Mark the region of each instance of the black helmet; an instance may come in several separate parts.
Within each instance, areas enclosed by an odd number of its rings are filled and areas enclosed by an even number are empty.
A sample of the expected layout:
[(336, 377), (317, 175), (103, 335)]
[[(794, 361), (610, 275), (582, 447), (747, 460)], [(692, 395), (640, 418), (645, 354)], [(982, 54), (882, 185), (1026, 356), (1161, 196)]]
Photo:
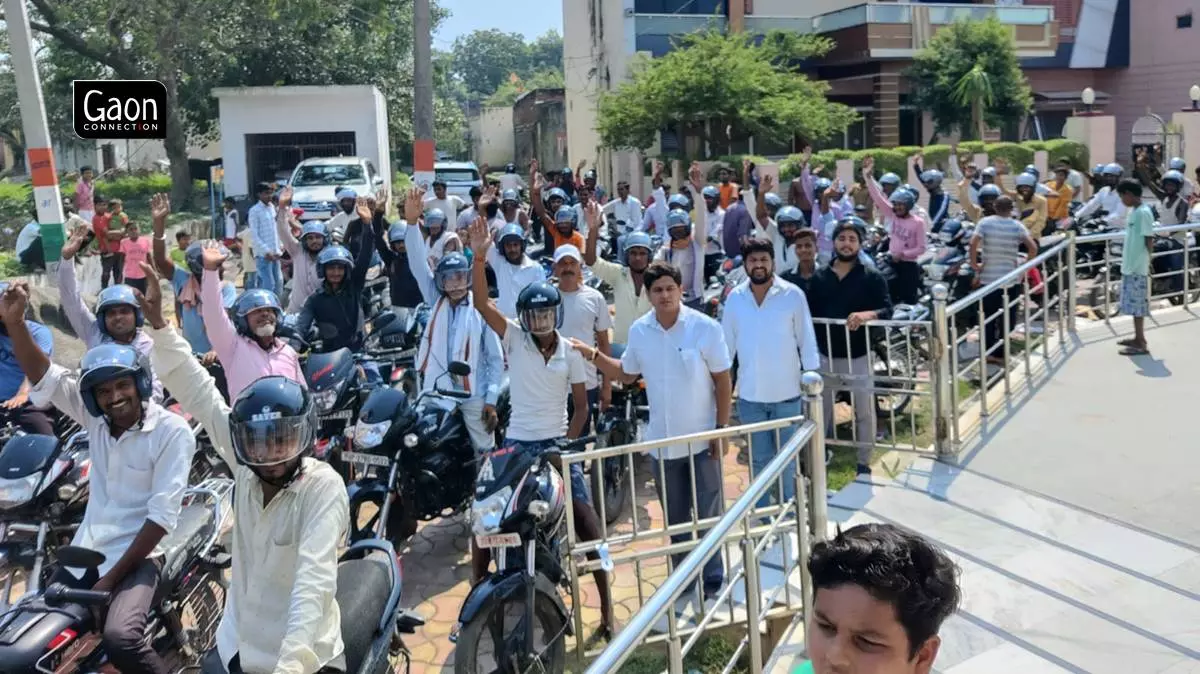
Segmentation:
[[(446, 286), (446, 281), (453, 277), (461, 275), (466, 287), (470, 289), (471, 264), (463, 253), (451, 252), (442, 257), (435, 268), (434, 275), (435, 284), (439, 292), (443, 294), (447, 293)], [(462, 288), (455, 288), (456, 291)]]
[(87, 351), (81, 360), (78, 387), (86, 408), (91, 415), (100, 418), (103, 414), (96, 400), (93, 389), (99, 384), (129, 375), (133, 378), (140, 397), (143, 402), (150, 402), (153, 391), (149, 367), (139, 353), (131, 346), (110, 343), (100, 345)]
[(132, 307), (135, 313), (135, 327), (140, 328), (144, 323), (144, 318), (136, 295), (132, 287), (121, 284), (106, 287), (99, 293), (95, 311), (97, 319), (97, 327), (100, 332), (109, 337), (113, 337), (108, 332), (105, 319), (106, 311), (112, 307), (125, 305)]
[(343, 264), (346, 268), (347, 275), (354, 269), (354, 262), (349, 250), (340, 245), (332, 245), (324, 248), (318, 255), (316, 261), (318, 276), (323, 279), (325, 276), (325, 269), (328, 264)]
[[(536, 335), (545, 335), (561, 327), (563, 322), (563, 312), (562, 297), (558, 289), (546, 282), (534, 282), (521, 291), (517, 298), (516, 307), (521, 327), (526, 331)], [(553, 315), (553, 323), (548, 319)]]
[(203, 244), (199, 241), (195, 241), (188, 246), (184, 255), (187, 267), (192, 274), (196, 275), (200, 275), (204, 272), (203, 261)]
[[(315, 435), (316, 415), (310, 392), (296, 381), (284, 376), (275, 375), (257, 379), (239, 394), (229, 411), (229, 428), (235, 455), (239, 463), (250, 468), (283, 464), (303, 456), (311, 450)], [(295, 474), (294, 470), (276, 486), (286, 485)]]
[(836, 240), (838, 236), (843, 230), (850, 229), (857, 233), (860, 245), (866, 241), (867, 226), (865, 221), (856, 216), (845, 216), (838, 221), (830, 235), (831, 240)]
[(584, 175), (584, 180), (591, 179), (597, 179), (598, 175), (595, 169), (588, 169)]
[(517, 168), (515, 164), (510, 162), (505, 165), (504, 169), (506, 174), (511, 174), (516, 173)]
[(979, 200), (981, 203), (986, 199), (992, 199), (999, 198), (1002, 193), (999, 187), (994, 184), (986, 184), (979, 189), (978, 196)]

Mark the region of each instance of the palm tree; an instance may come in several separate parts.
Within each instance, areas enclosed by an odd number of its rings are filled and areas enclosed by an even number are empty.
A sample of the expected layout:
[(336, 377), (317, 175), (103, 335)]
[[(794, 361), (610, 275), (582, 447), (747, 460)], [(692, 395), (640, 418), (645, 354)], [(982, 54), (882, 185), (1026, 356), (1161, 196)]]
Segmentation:
[(978, 62), (959, 79), (953, 92), (953, 101), (958, 105), (971, 107), (972, 124), (977, 134), (978, 140), (983, 140), (985, 136), (984, 112), (986, 108), (992, 106), (994, 101), (994, 95), (990, 77), (982, 63)]

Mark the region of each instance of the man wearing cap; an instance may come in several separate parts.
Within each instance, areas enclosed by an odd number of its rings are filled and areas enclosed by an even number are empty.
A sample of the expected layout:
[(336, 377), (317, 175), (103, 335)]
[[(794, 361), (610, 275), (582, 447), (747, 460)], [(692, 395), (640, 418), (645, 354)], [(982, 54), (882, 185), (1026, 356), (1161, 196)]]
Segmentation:
[[(583, 260), (581, 252), (574, 245), (566, 244), (555, 250), (553, 268), (563, 305), (563, 321), (560, 334), (596, 348), (605, 355), (611, 355), (609, 332), (613, 324), (604, 295), (582, 283)], [(605, 406), (611, 401), (611, 382), (606, 378), (602, 381), (594, 364), (585, 363), (587, 399), (589, 408), (583, 433), (589, 433), (594, 408), (602, 400)], [(593, 204), (593, 210), (598, 206)]]
[[(60, 252), (64, 263), (59, 265), (57, 282), (59, 287), (63, 312), (75, 334), (83, 340), (88, 349), (107, 343), (117, 343), (131, 346), (148, 359), (153, 346), (152, 339), (141, 330), (143, 322), (139, 299), (131, 287), (118, 284), (102, 290), (97, 299), (96, 314), (89, 310), (78, 291), (74, 258), (87, 236), (87, 230), (77, 229)], [(154, 376), (153, 381), (153, 398), (157, 403), (162, 401), (162, 383)]]
[(258, 184), (257, 193), (258, 201), (249, 209), (248, 222), (252, 237), (253, 247), (256, 252), (256, 267), (259, 287), (278, 294), (283, 284), (282, 272), (280, 262), (282, 251), (276, 225), (277, 209), (272, 201), (273, 191), (271, 184), (264, 182)]

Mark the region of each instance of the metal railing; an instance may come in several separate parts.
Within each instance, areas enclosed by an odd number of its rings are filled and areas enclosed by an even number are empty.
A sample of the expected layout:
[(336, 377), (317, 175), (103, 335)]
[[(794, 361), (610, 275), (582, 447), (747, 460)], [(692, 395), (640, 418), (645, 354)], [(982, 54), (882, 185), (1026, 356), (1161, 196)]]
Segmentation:
[[(639, 530), (635, 516), (634, 531), (601, 536), (605, 540), (573, 544), (575, 556), (609, 545), (629, 546), (635, 541), (688, 532), (696, 538), (651, 550), (623, 549), (613, 557), (634, 565), (640, 588), (643, 566), (674, 553), (689, 552), (672, 573), (656, 584), (648, 602), (639, 590), (639, 609), (587, 670), (587, 674), (614, 673), (638, 645), (666, 641), (671, 674), (683, 673), (683, 659), (708, 629), (743, 627), (745, 633), (723, 671), (730, 672), (744, 654), (751, 674), (761, 673), (765, 660), (760, 626), (776, 618), (803, 620), (813, 589), (805, 568), (812, 543), (826, 535), (824, 445), (866, 449), (918, 450), (927, 436), (939, 456), (952, 457), (997, 408), (1015, 403), (1053, 373), (1055, 364), (1068, 355), (1083, 291), (1100, 292), (1097, 304), (1106, 322), (1111, 318), (1123, 250), (1110, 244), (1123, 240), (1124, 231), (1080, 236), (1073, 233), (1043, 238), (1041, 252), (995, 280), (952, 299), (957, 280), (933, 286), (928, 307), (901, 307), (901, 316), (916, 319), (876, 321), (857, 329), (878, 332), (857, 365), (840, 368), (823, 358), (821, 372), (804, 375), (808, 417), (768, 422), (651, 443), (595, 450), (563, 460), (588, 461), (613, 456), (627, 457), (665, 445), (774, 430), (799, 422), (800, 426), (772, 460), (720, 517), (692, 518), (689, 522)], [(1200, 299), (1200, 250), (1195, 239), (1199, 224), (1155, 228), (1156, 238), (1172, 237), (1180, 244), (1159, 245), (1150, 258), (1166, 270), (1151, 273), (1151, 298), (1186, 305)], [(876, 400), (887, 395), (913, 395), (904, 414), (889, 414), (890, 446), (876, 437), (863, 438), (853, 423), (846, 438), (825, 428), (835, 429), (839, 388)], [(673, 612), (708, 560), (722, 554), (728, 563), (730, 547), (740, 548), (740, 559), (713, 607), (700, 609), (694, 624), (680, 624)], [(795, 526), (797, 550), (785, 566), (784, 585), (765, 593), (758, 563), (774, 540)], [(842, 321), (815, 319), (826, 344), (853, 339)], [(756, 506), (760, 498), (789, 478), (796, 480), (795, 497), (761, 508)], [(579, 577), (599, 567), (598, 561), (570, 562), (574, 605), (580, 608)], [(813, 468), (807, 479), (791, 466), (802, 455)], [(801, 589), (794, 599), (787, 578), (797, 570)], [(873, 425), (884, 417), (877, 405), (867, 416)], [(744, 606), (735, 608), (731, 595), (741, 591)], [(574, 541), (574, 524), (568, 517), (569, 541)], [(908, 437), (897, 431), (906, 423), (912, 431)], [(577, 635), (582, 623), (576, 610)]]
[[(811, 604), (811, 583), (806, 566), (812, 538), (824, 538), (828, 526), (820, 373), (804, 373), (803, 397), (808, 416), (737, 427), (737, 435), (773, 431), (798, 426), (768, 464), (718, 517), (695, 518), (697, 500), (695, 470), (691, 475), (691, 521), (671, 526), (667, 512), (660, 528), (649, 528), (624, 537), (608, 537), (606, 543), (627, 545), (638, 538), (677, 535), (676, 542), (646, 550), (624, 549), (610, 555), (614, 563), (636, 564), (637, 582), (643, 584), (642, 563), (651, 559), (687, 554), (648, 599), (638, 595), (641, 607), (588, 669), (587, 673), (613, 672), (629, 657), (635, 645), (666, 642), (671, 673), (683, 673), (683, 659), (708, 629), (741, 626), (746, 630), (725, 669), (727, 673), (743, 655), (748, 656), (752, 672), (762, 672), (764, 652), (760, 627), (766, 619), (790, 619)], [(689, 441), (724, 439), (729, 435), (713, 431), (663, 441), (596, 450), (563, 457), (564, 463), (587, 462), (613, 456), (631, 457), (640, 452)], [(693, 615), (680, 621), (678, 601), (689, 591), (698, 591), (697, 577), (713, 558), (722, 560), (726, 577), (715, 597), (692, 597)], [(580, 574), (599, 568), (599, 562), (577, 562), (577, 555), (597, 549), (594, 543), (576, 543), (570, 553), (572, 600), (575, 606), (576, 634), (581, 634)], [(760, 565), (764, 557), (779, 561), (777, 575), (783, 582), (764, 587)], [(783, 499), (776, 491), (785, 480), (794, 483), (794, 497)], [(575, 542), (575, 521), (568, 515), (568, 542)], [(796, 537), (796, 554), (789, 554), (792, 531)], [(799, 578), (799, 592), (791, 586), (793, 574)], [(809, 468), (807, 478), (802, 474), (800, 463)], [(664, 459), (656, 457), (661, 475)], [(774, 495), (771, 506), (760, 504)], [(679, 534), (690, 535), (689, 540), (679, 541)], [(668, 492), (661, 497), (667, 504)]]

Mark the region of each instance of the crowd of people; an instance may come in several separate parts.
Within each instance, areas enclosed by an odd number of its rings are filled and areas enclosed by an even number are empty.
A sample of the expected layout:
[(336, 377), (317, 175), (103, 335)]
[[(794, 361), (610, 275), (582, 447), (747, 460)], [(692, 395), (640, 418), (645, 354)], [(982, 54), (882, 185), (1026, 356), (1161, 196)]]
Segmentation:
[[(1044, 182), (1033, 166), (1016, 175), (1011, 193), (1001, 186), (1006, 164), (980, 168), (951, 156), (957, 196), (946, 192), (939, 168), (921, 168), (921, 191), (866, 159), (854, 186), (824, 177), (805, 151), (800, 174), (777, 196), (775, 180), (745, 161), (739, 177), (726, 167), (710, 185), (696, 163), (674, 193), (656, 162), (644, 202), (622, 181), (611, 199), (585, 164), (545, 176), (534, 161), (527, 182), (512, 165), (461, 200), (440, 181), (401, 196), (393, 223), (386, 193), (362, 196), (343, 186), (329, 221), (298, 220), (290, 189), (261, 184), (244, 226), (228, 201), (223, 240), (193, 241), (183, 232), (167, 244), (168, 197), (151, 199), (152, 234), (145, 237), (115, 201), (96, 196), (87, 170), (75, 195), (78, 214), (56, 274), (65, 317), (88, 348), (77, 373), (52, 362), (48, 329), (27, 319), (28, 287), (12, 282), (0, 297), (0, 400), (27, 432), (51, 434), (50, 407), (86, 428), (92, 443), (91, 501), (74, 543), (102, 551), (108, 560), (94, 577), (61, 576), (63, 582), (114, 591), (103, 635), (114, 663), (125, 672), (164, 672), (164, 664), (141, 637), (161, 568), (158, 545), (176, 526), (196, 439), (182, 418), (163, 409), (164, 389), (203, 427), (236, 476), (232, 583), (208, 672), (333, 672), (345, 669), (334, 593), (338, 550), (348, 527), (347, 496), (341, 477), (312, 456), (314, 408), (296, 351), (278, 333), (286, 314), (294, 314), (300, 335), (315, 327), (326, 350), (364, 348), (367, 319), (363, 298), (368, 267), (382, 263), (394, 312), (430, 311), (415, 359), (423, 391), (446, 379), (465, 395), (458, 406), (476, 452), (493, 450), (503, 379), (510, 381), (511, 415), (503, 442), (516, 451), (539, 452), (563, 437), (582, 437), (611, 401), (611, 384), (643, 380), (650, 405), (644, 440), (662, 440), (759, 421), (794, 418), (801, 413), (800, 374), (809, 369), (827, 374), (826, 409), (838, 388), (852, 390), (858, 474), (869, 474), (875, 427), (868, 331), (872, 323), (889, 318), (895, 302), (916, 303), (923, 287), (919, 259), (931, 234), (956, 217), (976, 221), (969, 257), (982, 286), (1007, 277), (1052, 223), (1062, 220), (1088, 179), (1098, 188), (1079, 213), (1099, 212), (1127, 231), (1121, 310), (1140, 318), (1148, 313), (1147, 275), (1154, 217), (1141, 201), (1142, 188), (1113, 163), (1083, 175), (1064, 160)], [(957, 603), (957, 586), (944, 558), (923, 555), (922, 568), (892, 572), (934, 574), (938, 584), (882, 596), (874, 588), (890, 580), (846, 574), (839, 556), (914, 560), (904, 549), (925, 545), (901, 532), (876, 528), (845, 533), (812, 554), (820, 648), (849, 658), (839, 624), (848, 620), (844, 584), (859, 586), (877, 601), (935, 607), (920, 619), (897, 610), (900, 626), (876, 634), (908, 639), (899, 655), (932, 663), (938, 625)], [(728, 446), (718, 441), (667, 444), (654, 451), (655, 480), (668, 524), (715, 516), (725, 503), (720, 465)], [(705, 288), (724, 260), (739, 257), (747, 278), (728, 294), (719, 322), (701, 310)], [(601, 530), (579, 463), (569, 474), (580, 537), (596, 538)], [(1152, 190), (1180, 221), (1179, 200), (1197, 197), (1181, 166), (1156, 177)], [(79, 291), (78, 259), (88, 253), (101, 257), (103, 289), (90, 309)], [(864, 249), (876, 221), (887, 230), (894, 280), (889, 284)], [(749, 463), (761, 472), (781, 448), (774, 431), (750, 439)], [(705, 596), (714, 596), (725, 582), (722, 559), (714, 555), (699, 580)], [(596, 571), (605, 631), (615, 629), (606, 572)], [(588, 270), (611, 289), (612, 305), (583, 279)], [(1145, 352), (1141, 318), (1125, 352)], [(1007, 286), (987, 297), (994, 310), (1010, 299)], [(488, 556), (473, 552), (474, 573), (487, 574)], [(170, 321), (162, 280), (173, 290), (175, 321)], [(242, 278), (225, 279), (240, 248)], [(369, 359), (363, 367), (370, 382), (381, 383)], [(984, 344), (1001, 338), (989, 329)]]

